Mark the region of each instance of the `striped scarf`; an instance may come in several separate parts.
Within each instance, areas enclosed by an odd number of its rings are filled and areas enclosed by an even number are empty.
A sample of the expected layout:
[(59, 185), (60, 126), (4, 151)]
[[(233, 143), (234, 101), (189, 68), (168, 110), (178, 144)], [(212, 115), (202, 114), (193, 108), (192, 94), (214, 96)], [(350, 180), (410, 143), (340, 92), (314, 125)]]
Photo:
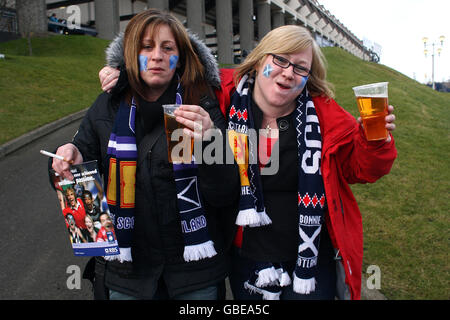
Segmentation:
[[(308, 294), (315, 291), (319, 242), (325, 204), (325, 195), (323, 181), (321, 174), (320, 163), (322, 146), (319, 123), (314, 104), (309, 94), (305, 88), (297, 99), (295, 114), (299, 165), (298, 172), (298, 190), (299, 242), (297, 259), (293, 277), (293, 291), (302, 294)], [(231, 99), (231, 106), (228, 116), (228, 139), (240, 171), (241, 191), (239, 206), (239, 211), (236, 221), (237, 226), (257, 227), (271, 224), (270, 213), (265, 211), (261, 178), (257, 160), (257, 145), (249, 138), (249, 128), (254, 130), (255, 126), (251, 110), (251, 94), (250, 90), (254, 80), (245, 75), (241, 80)], [(269, 262), (255, 262), (254, 271), (244, 285), (250, 291), (262, 294), (264, 299), (278, 299), (281, 293), (281, 287), (287, 286), (292, 283), (291, 279), (281, 263), (273, 261)]]
[[(138, 157), (135, 130), (136, 105), (133, 97), (131, 107), (123, 100), (121, 101), (108, 145), (107, 156), (108, 171), (107, 190), (107, 201), (113, 222), (120, 251), (120, 255), (107, 257), (107, 259), (117, 259), (121, 261), (132, 261), (131, 248), (134, 225), (135, 205), (136, 163)], [(177, 203), (181, 221), (181, 230), (183, 234), (185, 244), (183, 257), (185, 261), (189, 262), (211, 257), (217, 254), (213, 243), (210, 239), (207, 227), (207, 223), (198, 186), (198, 167), (194, 160), (189, 164), (173, 164), (177, 195)], [(182, 86), (178, 83), (176, 97), (176, 104), (182, 104)]]

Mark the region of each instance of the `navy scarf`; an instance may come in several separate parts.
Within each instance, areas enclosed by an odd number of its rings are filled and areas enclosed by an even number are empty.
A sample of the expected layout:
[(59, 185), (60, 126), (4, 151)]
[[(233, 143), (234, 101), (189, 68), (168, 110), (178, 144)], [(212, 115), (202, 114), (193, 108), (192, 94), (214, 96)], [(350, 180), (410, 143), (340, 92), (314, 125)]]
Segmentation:
[[(296, 100), (295, 115), (299, 164), (298, 173), (298, 190), (299, 242), (297, 259), (293, 276), (293, 291), (302, 294), (309, 294), (315, 290), (319, 244), (325, 204), (325, 195), (320, 166), (322, 145), (319, 122), (312, 99), (305, 88)], [(250, 129), (255, 129), (253, 117), (251, 111), (251, 86), (255, 80), (244, 75), (231, 99), (232, 106), (228, 115), (228, 135), (230, 146), (234, 152), (235, 159), (239, 166), (241, 182), (241, 192), (238, 215), (235, 224), (246, 227), (257, 227), (271, 224), (270, 212), (265, 212), (262, 186), (258, 161), (254, 161), (258, 153), (257, 147), (252, 139), (248, 139)], [(291, 279), (281, 264), (275, 261), (255, 262), (254, 271), (244, 285), (250, 291), (262, 294), (264, 299), (278, 299), (281, 293), (281, 287), (287, 286), (292, 283)]]
[[(109, 259), (117, 258), (121, 261), (132, 261), (131, 249), (132, 235), (134, 227), (136, 170), (137, 150), (135, 131), (136, 104), (133, 97), (131, 107), (123, 100), (121, 101), (109, 142), (107, 152), (108, 160), (107, 200), (114, 225), (117, 239), (119, 244), (120, 254)], [(181, 221), (181, 229), (185, 241), (185, 245), (183, 257), (185, 261), (194, 261), (211, 257), (217, 254), (213, 243), (210, 239), (207, 227), (207, 223), (198, 186), (198, 167), (193, 158), (191, 164), (173, 164), (177, 195), (177, 203)], [(179, 82), (177, 87), (176, 104), (182, 104), (182, 87)]]

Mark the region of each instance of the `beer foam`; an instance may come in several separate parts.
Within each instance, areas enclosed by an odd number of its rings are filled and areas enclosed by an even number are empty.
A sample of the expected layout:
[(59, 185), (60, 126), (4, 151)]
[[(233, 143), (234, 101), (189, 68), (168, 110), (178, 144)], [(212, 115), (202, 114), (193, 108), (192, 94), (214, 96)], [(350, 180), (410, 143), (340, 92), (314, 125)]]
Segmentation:
[(388, 98), (388, 82), (382, 82), (378, 83), (374, 83), (355, 87), (352, 88), (354, 91), (356, 97), (363, 97), (370, 98), (368, 97), (379, 98)]
[(387, 93), (385, 94), (357, 94), (356, 97), (371, 98), (388, 98), (388, 94)]

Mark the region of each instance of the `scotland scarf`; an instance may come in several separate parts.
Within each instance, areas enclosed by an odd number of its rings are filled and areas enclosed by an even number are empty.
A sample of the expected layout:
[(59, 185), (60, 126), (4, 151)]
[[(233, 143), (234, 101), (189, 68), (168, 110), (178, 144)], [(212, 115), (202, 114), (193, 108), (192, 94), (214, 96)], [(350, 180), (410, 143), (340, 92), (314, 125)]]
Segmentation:
[[(297, 104), (294, 111), (296, 126), (299, 165), (298, 172), (298, 191), (299, 241), (298, 252), (295, 269), (293, 275), (293, 291), (302, 294), (308, 294), (315, 291), (315, 276), (317, 272), (317, 262), (321, 228), (325, 203), (325, 195), (323, 181), (321, 174), (320, 165), (322, 142), (321, 144), (320, 126), (313, 101), (305, 88), (297, 99)], [(254, 81), (246, 75), (241, 80), (231, 99), (232, 106), (228, 115), (229, 127), (228, 136), (230, 145), (239, 167), (241, 182), (241, 192), (238, 215), (235, 223), (242, 226), (255, 227), (271, 224), (270, 216), (265, 212), (262, 186), (257, 161), (250, 161), (256, 158), (257, 152), (257, 147), (252, 139), (248, 139), (250, 129), (255, 129), (251, 108), (251, 96), (250, 87)], [(292, 282), (282, 264), (274, 262), (255, 262), (254, 272), (243, 285), (251, 291), (262, 294), (264, 299), (278, 299), (281, 293), (281, 287), (289, 286)]]
[[(133, 97), (130, 107), (124, 100), (120, 103), (112, 133), (111, 133), (107, 152), (108, 162), (107, 200), (114, 225), (121, 255), (113, 256), (122, 261), (132, 261), (131, 250), (132, 231), (134, 227), (136, 171), (137, 149), (135, 131), (136, 104)], [(189, 164), (173, 164), (177, 195), (177, 203), (181, 221), (181, 228), (185, 243), (183, 258), (188, 262), (211, 257), (217, 254), (213, 243), (210, 239), (207, 228), (207, 223), (198, 187), (197, 178), (198, 168), (194, 160)], [(176, 104), (182, 104), (182, 86), (178, 84), (176, 96)]]
[(112, 256), (105, 258), (109, 260), (118, 259), (122, 262), (125, 261), (132, 261), (131, 250), (132, 231), (134, 227), (135, 193), (136, 164), (137, 156), (137, 150), (135, 132), (135, 125), (136, 105), (133, 98), (131, 107), (122, 99), (117, 112), (115, 123), (108, 143), (107, 156), (107, 170), (108, 174), (106, 186), (106, 193), (107, 201), (114, 227), (117, 240), (119, 245), (120, 255)]
[[(210, 239), (207, 227), (207, 223), (198, 186), (198, 166), (193, 155), (191, 164), (173, 164), (177, 194), (177, 202), (181, 220), (181, 225), (185, 243), (184, 252), (183, 256), (185, 261), (189, 262), (211, 257), (217, 254), (215, 250), (213, 241)], [(182, 87), (179, 81), (177, 89), (176, 104), (182, 104)]]

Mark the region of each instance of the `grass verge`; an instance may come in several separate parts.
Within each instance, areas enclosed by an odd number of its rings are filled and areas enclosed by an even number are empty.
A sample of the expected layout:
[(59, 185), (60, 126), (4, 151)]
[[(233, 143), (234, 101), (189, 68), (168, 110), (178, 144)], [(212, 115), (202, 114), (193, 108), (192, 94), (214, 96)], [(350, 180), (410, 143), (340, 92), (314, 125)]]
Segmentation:
[(82, 109), (90, 106), (96, 97), (101, 91), (98, 80), (98, 72), (104, 64), (104, 50), (109, 42), (91, 37), (73, 36), (60, 36), (44, 38), (32, 38), (33, 56), (27, 56), (28, 52), (25, 38), (0, 44), (0, 52), (6, 55), (6, 59), (0, 59), (0, 98), (0, 145), (31, 130)]

